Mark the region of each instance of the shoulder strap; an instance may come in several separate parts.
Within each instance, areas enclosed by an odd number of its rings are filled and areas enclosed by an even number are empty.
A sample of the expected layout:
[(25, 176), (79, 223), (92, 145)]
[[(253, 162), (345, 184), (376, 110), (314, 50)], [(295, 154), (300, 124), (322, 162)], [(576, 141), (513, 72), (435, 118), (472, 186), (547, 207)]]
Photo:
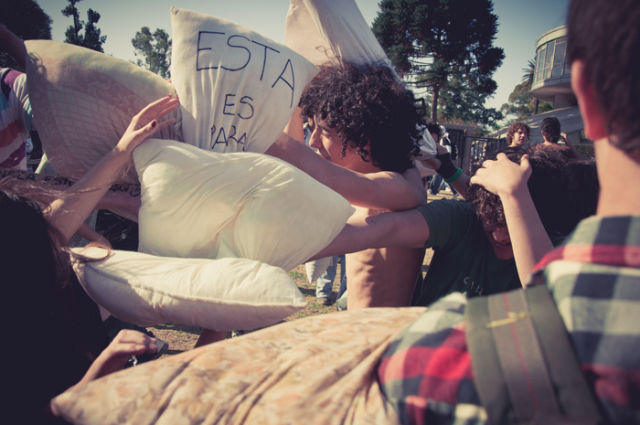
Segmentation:
[(575, 357), (563, 322), (546, 286), (540, 285), (523, 290), (517, 290), (485, 297), (470, 298), (466, 311), (467, 341), (472, 360), (474, 383), (492, 424), (545, 424), (549, 423), (578, 424), (597, 424), (602, 422), (600, 414)]

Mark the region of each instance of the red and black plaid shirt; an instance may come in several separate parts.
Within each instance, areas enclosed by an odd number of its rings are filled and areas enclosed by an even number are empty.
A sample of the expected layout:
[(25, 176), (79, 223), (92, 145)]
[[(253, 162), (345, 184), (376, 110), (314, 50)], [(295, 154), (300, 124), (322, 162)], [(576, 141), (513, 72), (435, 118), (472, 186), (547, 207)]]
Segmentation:
[[(609, 420), (618, 424), (640, 423), (640, 334), (640, 324), (636, 319), (640, 314), (640, 217), (621, 217), (592, 218), (583, 221), (563, 245), (545, 256), (536, 269), (544, 277), (558, 307), (587, 380)], [(462, 294), (454, 293), (436, 302), (398, 337), (383, 356), (378, 368), (378, 377), (386, 396), (395, 405), (402, 424), (450, 424), (463, 425), (487, 423), (487, 417), (474, 386), (471, 359), (467, 349), (464, 319), (466, 299)]]

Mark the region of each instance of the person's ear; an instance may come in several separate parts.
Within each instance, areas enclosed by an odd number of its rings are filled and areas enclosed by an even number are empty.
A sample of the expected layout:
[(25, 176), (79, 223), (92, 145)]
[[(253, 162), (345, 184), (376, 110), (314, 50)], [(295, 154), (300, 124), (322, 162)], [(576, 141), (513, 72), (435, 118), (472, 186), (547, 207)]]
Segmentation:
[(606, 120), (596, 96), (595, 91), (587, 76), (584, 62), (581, 60), (575, 60), (571, 66), (571, 86), (577, 98), (584, 125), (584, 130), (586, 137), (594, 141), (607, 137), (608, 135)]

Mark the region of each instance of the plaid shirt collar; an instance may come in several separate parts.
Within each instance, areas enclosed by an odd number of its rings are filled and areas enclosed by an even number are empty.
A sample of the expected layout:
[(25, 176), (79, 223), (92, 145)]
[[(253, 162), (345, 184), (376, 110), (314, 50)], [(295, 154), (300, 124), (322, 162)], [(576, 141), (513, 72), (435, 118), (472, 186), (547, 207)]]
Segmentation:
[[(545, 255), (535, 267), (533, 273), (541, 270), (553, 261), (560, 260), (574, 261), (578, 262), (623, 267), (640, 268), (640, 216), (616, 216), (614, 217), (592, 217), (580, 222), (574, 231), (567, 239), (564, 244)], [(625, 241), (624, 245), (619, 243)]]

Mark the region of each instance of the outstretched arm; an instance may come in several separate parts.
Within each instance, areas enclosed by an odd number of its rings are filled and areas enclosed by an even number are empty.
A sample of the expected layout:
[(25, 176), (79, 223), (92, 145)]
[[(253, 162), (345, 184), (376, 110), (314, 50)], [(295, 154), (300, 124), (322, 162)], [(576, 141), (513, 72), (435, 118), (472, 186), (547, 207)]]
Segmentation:
[(318, 155), (302, 143), (282, 133), (278, 140), (270, 146), (266, 153), (286, 161), (304, 171), (319, 181), (342, 195), (352, 204), (363, 207), (393, 210), (404, 210), (416, 207), (425, 201), (426, 194), (415, 169), (408, 170), (404, 176), (395, 172), (361, 173), (352, 171), (334, 164)]
[(505, 154), (500, 153), (495, 160), (485, 161), (482, 166), (471, 179), (471, 183), (481, 185), (489, 191), (499, 196), (502, 203), (520, 281), (525, 285), (534, 266), (553, 246), (543, 226), (534, 204), (527, 186), (527, 182), (531, 174), (531, 166), (526, 155), (521, 158), (520, 164), (513, 163)]
[(177, 98), (167, 96), (148, 105), (132, 118), (132, 121), (115, 147), (107, 154), (90, 170), (70, 188), (62, 198), (52, 202), (45, 212), (50, 223), (56, 227), (67, 240), (74, 234), (105, 194), (109, 188), (121, 175), (124, 169), (130, 164), (133, 150), (156, 131), (173, 123), (173, 119), (160, 122), (158, 120), (179, 106)]
[(408, 211), (384, 213), (372, 216), (360, 216), (350, 218), (344, 228), (329, 245), (310, 259), (314, 259), (360, 251), (367, 248), (398, 247), (423, 248), (429, 238), (430, 232), (428, 224), (421, 213), (414, 209)]

